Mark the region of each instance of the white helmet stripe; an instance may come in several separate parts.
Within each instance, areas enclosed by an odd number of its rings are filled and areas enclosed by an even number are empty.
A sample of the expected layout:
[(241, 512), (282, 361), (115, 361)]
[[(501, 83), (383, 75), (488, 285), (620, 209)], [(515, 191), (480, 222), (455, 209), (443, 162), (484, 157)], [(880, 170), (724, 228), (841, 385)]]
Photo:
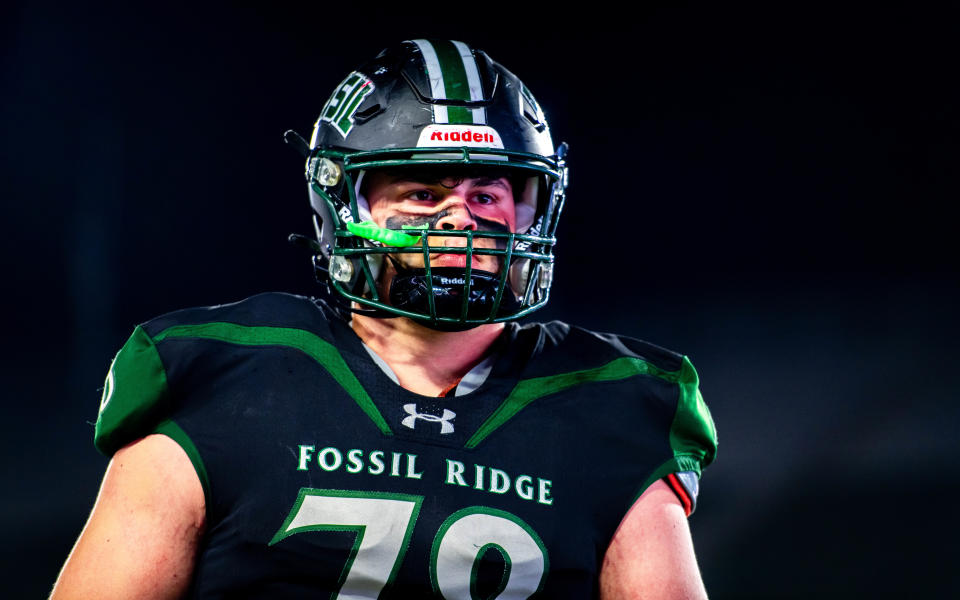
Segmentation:
[[(430, 42), (424, 39), (411, 40), (418, 46), (423, 56), (427, 71), (433, 97), (440, 99), (447, 99), (444, 83), (442, 70), (435, 50)], [(434, 123), (449, 123), (447, 111), (447, 107), (442, 105), (433, 105), (434, 117)]]
[[(483, 92), (478, 68), (474, 57), (470, 49), (465, 43), (458, 41), (452, 41), (459, 52), (462, 59), (468, 82), (471, 101), (478, 101), (483, 100)], [(486, 124), (486, 109), (482, 107), (472, 109), (474, 124), (481, 125)]]

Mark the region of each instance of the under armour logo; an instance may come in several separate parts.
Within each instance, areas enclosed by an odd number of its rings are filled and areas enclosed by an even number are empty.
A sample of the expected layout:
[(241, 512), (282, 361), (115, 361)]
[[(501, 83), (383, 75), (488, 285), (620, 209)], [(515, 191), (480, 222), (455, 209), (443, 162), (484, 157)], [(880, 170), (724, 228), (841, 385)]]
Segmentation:
[(403, 406), (404, 411), (409, 415), (402, 420), (401, 424), (411, 429), (415, 429), (415, 423), (418, 418), (430, 422), (437, 422), (441, 423), (441, 434), (449, 434), (454, 432), (454, 427), (451, 421), (456, 417), (456, 413), (448, 409), (444, 409), (442, 417), (430, 414), (417, 412), (416, 404), (410, 403)]

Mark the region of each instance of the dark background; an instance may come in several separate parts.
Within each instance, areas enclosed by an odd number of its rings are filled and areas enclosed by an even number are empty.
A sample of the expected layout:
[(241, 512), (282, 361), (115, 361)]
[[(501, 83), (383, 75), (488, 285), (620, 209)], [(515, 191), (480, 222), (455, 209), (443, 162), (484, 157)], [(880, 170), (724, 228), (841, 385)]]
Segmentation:
[(956, 15), (917, 6), (843, 8), (779, 2), (773, 6), (641, 5), (627, 15), (591, 2), (558, 14), (541, 4), (435, 6), (417, 15), (348, 2), (298, 7), (83, 8), (72, 4), (27, 3), (0, 11), (0, 87), (4, 409), (0, 560), (6, 597), (41, 597), (48, 591), (91, 506), (106, 463), (90, 443), (102, 377), (134, 324), (175, 308), (232, 301), (266, 289), (314, 294), (307, 258), (285, 242), (286, 233), (311, 231), (301, 160), (280, 138), (289, 127), (308, 135), (323, 102), (344, 75), (389, 43), (416, 37), (453, 37), (485, 49), (520, 76), (543, 104), (556, 138), (571, 144), (572, 186), (559, 231), (558, 262), (552, 305), (539, 316), (642, 337), (692, 356), (720, 432), (719, 461), (705, 473), (700, 507), (691, 522), (703, 576), (712, 598), (948, 597), (960, 582), (955, 559), (958, 407), (955, 389), (958, 286), (953, 237), (960, 154)]

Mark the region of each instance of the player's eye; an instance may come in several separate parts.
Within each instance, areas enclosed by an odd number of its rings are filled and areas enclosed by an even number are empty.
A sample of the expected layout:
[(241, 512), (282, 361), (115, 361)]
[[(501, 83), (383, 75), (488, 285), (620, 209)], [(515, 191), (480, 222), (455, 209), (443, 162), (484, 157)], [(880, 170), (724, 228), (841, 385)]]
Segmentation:
[(408, 193), (407, 196), (411, 199), (419, 201), (430, 201), (435, 199), (434, 194), (430, 190), (422, 189), (418, 189), (420, 190), (415, 190)]
[(496, 198), (492, 195), (488, 194), (479, 194), (473, 199), (477, 204), (486, 205), (492, 204), (496, 202)]

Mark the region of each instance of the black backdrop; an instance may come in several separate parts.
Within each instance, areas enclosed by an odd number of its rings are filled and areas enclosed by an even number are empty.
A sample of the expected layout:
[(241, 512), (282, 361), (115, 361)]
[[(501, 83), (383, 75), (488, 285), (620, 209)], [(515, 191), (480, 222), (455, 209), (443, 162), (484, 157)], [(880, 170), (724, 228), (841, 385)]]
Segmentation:
[(919, 8), (710, 5), (642, 5), (626, 15), (595, 3), (553, 14), (540, 5), (481, 5), (413, 14), (367, 6), (273, 7), (84, 8), (71, 4), (26, 3), (0, 12), (2, 161), (3, 408), (2, 569), (8, 598), (45, 595), (86, 517), (106, 462), (90, 444), (101, 382), (112, 356), (136, 323), (175, 308), (232, 301), (265, 289), (313, 293), (307, 259), (284, 241), (288, 231), (310, 232), (301, 159), (281, 142), (287, 127), (307, 134), (323, 102), (345, 73), (389, 43), (416, 37), (454, 37), (483, 48), (518, 74), (544, 105), (555, 136), (571, 143), (572, 185), (560, 232), (553, 304), (540, 315), (641, 337), (692, 355), (720, 431), (719, 461), (706, 472), (700, 508), (691, 521), (704, 579), (713, 598), (948, 596), (960, 580), (952, 563), (958, 422), (955, 388), (958, 281), (951, 250), (960, 152), (955, 15)]

